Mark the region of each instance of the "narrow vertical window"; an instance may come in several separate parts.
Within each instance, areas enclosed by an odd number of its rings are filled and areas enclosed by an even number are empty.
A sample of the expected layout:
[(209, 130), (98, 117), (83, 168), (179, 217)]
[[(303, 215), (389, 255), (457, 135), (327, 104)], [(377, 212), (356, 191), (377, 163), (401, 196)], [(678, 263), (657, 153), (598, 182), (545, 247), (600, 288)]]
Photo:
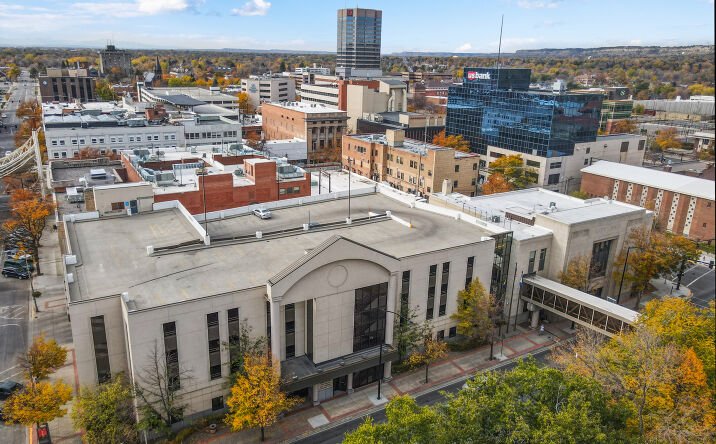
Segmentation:
[(96, 364), (98, 382), (101, 383), (105, 382), (111, 379), (111, 374), (109, 360), (108, 349), (104, 319), (104, 316), (96, 316), (91, 318), (91, 328)]
[(220, 338), (219, 325), (219, 319), (218, 312), (207, 314), (208, 349), (209, 351), (209, 366), (210, 380), (221, 378)]
[(547, 249), (545, 248), (544, 248), (540, 250), (538, 269), (540, 271), (544, 270), (546, 258)]
[(442, 266), (441, 286), (439, 304), (439, 312), (438, 316), (443, 316), (446, 314), (447, 294), (448, 290), (449, 274), (450, 262), (445, 262)]
[(165, 354), (166, 370), (168, 381), (168, 386), (170, 390), (175, 391), (180, 389), (179, 363), (176, 330), (176, 322), (163, 323), (163, 330)]
[(403, 271), (402, 274), (401, 284), (400, 303), (400, 323), (403, 324), (409, 315), (409, 304), (410, 282), (410, 271)]
[(295, 308), (294, 304), (287, 304), (285, 307), (285, 334), (286, 332), (285, 351), (286, 357), (287, 359), (295, 356)]
[(534, 251), (530, 251), (529, 256), (528, 269), (528, 273), (532, 273), (534, 272), (536, 255), (536, 250), (532, 250)]
[(467, 262), (466, 272), (465, 287), (466, 291), (468, 289), (473, 278), (474, 262), (474, 256), (470, 256), (472, 257), (468, 257)]
[(436, 287), (437, 269), (437, 265), (431, 265), (429, 270), (428, 289), (427, 304), (427, 308), (426, 319), (433, 319), (434, 315), (434, 307)]
[(233, 373), (239, 370), (241, 350), (240, 345), (240, 333), (239, 308), (234, 308), (227, 311), (228, 322), (229, 348), (230, 370)]

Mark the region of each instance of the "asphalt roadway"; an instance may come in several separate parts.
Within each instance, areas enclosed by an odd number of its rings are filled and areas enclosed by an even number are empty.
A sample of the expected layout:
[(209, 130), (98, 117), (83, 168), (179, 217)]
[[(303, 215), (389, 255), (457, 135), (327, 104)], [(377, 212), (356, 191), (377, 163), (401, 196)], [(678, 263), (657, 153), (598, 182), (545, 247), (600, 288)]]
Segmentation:
[(0, 110), (0, 114), (5, 114), (6, 118), (2, 118), (5, 127), (0, 127), (0, 156), (4, 156), (6, 151), (11, 151), (15, 149), (14, 138), (14, 134), (17, 128), (15, 126), (19, 127), (20, 123), (19, 119), (15, 115), (17, 108), (21, 101), (36, 99), (36, 89), (37, 84), (35, 80), (30, 78), (27, 71), (23, 71), (17, 81), (14, 85), (6, 109)]
[[(20, 382), (22, 378), (17, 367), (17, 357), (26, 349), (28, 338), (28, 309), (30, 289), (28, 281), (4, 277), (0, 276), (0, 381), (13, 380)], [(26, 440), (26, 429), (18, 425), (11, 426), (0, 423), (0, 443), (7, 444), (24, 444)], [(7, 218), (9, 197), (0, 188), (0, 225)]]
[[(305, 444), (327, 444), (342, 443), (345, 433), (355, 430), (359, 425), (363, 423), (368, 416), (371, 416), (375, 422), (384, 422), (386, 418), (385, 415), (385, 408), (373, 414), (362, 416), (328, 429), (310, 436), (303, 439), (291, 442)], [(443, 392), (450, 393), (457, 393), (465, 384), (464, 380), (460, 380), (445, 387), (437, 388), (433, 391), (419, 396), (415, 398), (418, 404), (423, 406), (436, 404), (444, 400)], [(552, 349), (542, 349), (532, 355), (537, 361), (545, 365), (548, 364), (547, 360)], [(502, 372), (513, 368), (517, 365), (517, 361), (512, 361), (498, 369)]]
[(692, 267), (685, 272), (682, 278), (681, 283), (692, 291), (691, 302), (695, 305), (702, 308), (706, 308), (710, 301), (714, 300), (716, 293), (716, 270), (710, 269), (705, 265), (697, 264)]

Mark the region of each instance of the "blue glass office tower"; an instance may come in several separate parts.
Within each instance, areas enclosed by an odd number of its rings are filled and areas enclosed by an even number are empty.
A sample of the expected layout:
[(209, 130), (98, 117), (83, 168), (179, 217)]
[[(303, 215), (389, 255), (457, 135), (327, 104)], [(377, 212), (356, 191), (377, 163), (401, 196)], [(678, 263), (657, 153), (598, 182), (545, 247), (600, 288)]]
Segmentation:
[(463, 83), (449, 87), (447, 110), (446, 131), (447, 135), (461, 135), (470, 142), (472, 150), (484, 155), (488, 145), (524, 153), (547, 157), (563, 156), (573, 154), (575, 143), (596, 141), (603, 95), (599, 94), (571, 94), (529, 90), (531, 70), (511, 68), (464, 68)]

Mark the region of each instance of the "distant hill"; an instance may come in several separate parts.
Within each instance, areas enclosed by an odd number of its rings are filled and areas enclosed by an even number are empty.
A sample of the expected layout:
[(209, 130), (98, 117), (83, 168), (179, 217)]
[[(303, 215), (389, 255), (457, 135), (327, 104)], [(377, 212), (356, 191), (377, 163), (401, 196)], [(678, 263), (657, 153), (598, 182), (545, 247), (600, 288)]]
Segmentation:
[(687, 54), (714, 54), (714, 45), (693, 45), (691, 46), (677, 46), (671, 47), (649, 46), (623, 46), (591, 48), (539, 49), (529, 50), (517, 50), (514, 55), (518, 57), (532, 57), (536, 56), (563, 57), (586, 57), (591, 56), (595, 57), (614, 56), (638, 56), (642, 57), (655, 56), (669, 56)]
[[(513, 53), (502, 53), (502, 56), (507, 58), (514, 57), (578, 57), (635, 56), (667, 56), (685, 54), (714, 54), (714, 45), (693, 45), (689, 46), (663, 47), (657, 46), (625, 46), (590, 48), (548, 48), (540, 49), (518, 50)], [(444, 52), (400, 52), (383, 55), (406, 57), (430, 56), (441, 57), (495, 57), (498, 53), (466, 53)]]

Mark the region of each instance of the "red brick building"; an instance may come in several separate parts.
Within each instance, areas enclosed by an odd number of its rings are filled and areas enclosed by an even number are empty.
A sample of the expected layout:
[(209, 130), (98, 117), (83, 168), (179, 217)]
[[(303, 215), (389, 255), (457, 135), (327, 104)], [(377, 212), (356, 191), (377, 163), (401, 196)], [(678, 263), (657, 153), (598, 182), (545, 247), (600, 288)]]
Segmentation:
[[(224, 210), (258, 203), (302, 197), (311, 196), (311, 183), (310, 174), (295, 166), (254, 154), (230, 156), (214, 154), (204, 159), (201, 154), (177, 153), (182, 155), (172, 159), (142, 162), (141, 166), (126, 153), (122, 153), (123, 168), (117, 173), (128, 182), (151, 181), (154, 176), (154, 202), (179, 200), (191, 214)], [(202, 165), (207, 174), (202, 174), (198, 165)], [(181, 164), (185, 167), (175, 168)]]
[(581, 190), (591, 197), (604, 197), (652, 209), (657, 229), (683, 235), (695, 240), (710, 241), (716, 237), (716, 229), (714, 197), (715, 193), (713, 181), (613, 162), (600, 161), (582, 170)]

